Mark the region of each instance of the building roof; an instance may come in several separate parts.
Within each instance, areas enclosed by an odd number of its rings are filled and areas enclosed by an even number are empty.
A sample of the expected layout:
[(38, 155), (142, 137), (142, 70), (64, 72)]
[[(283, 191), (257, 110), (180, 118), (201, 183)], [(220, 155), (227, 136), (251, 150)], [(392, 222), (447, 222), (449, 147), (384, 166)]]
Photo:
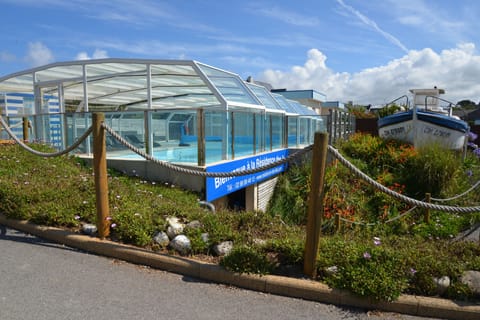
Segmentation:
[(314, 114), (310, 109), (302, 105), (280, 102), (263, 86), (244, 81), (236, 74), (192, 60), (167, 60), (121, 59), (110, 58), (102, 59), (58, 62), (0, 77), (0, 93), (9, 94), (27, 94), (35, 96), (36, 101), (41, 101), (47, 96), (58, 96), (64, 111), (101, 111), (175, 109), (194, 109), (198, 108), (231, 110), (241, 108), (256, 111), (265, 111), (304, 115)]
[(216, 108), (239, 107), (264, 108), (256, 97), (247, 88), (245, 84), (238, 75), (191, 60), (150, 60), (128, 59), (98, 59), (55, 63), (5, 76), (0, 78), (0, 93), (22, 93), (45, 94), (62, 96), (66, 106), (72, 105), (77, 110), (82, 107), (84, 111), (101, 110), (136, 110), (166, 108)]

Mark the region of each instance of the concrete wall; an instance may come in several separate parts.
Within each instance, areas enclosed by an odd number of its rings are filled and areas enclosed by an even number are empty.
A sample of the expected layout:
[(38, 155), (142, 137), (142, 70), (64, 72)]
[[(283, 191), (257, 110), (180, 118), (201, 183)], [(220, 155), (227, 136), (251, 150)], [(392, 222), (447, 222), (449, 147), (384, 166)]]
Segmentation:
[[(107, 159), (107, 167), (111, 168), (130, 176), (137, 176), (150, 181), (163, 182), (163, 183), (167, 182), (185, 189), (197, 192), (205, 192), (205, 178), (201, 176), (180, 172), (174, 171), (154, 162), (142, 160), (143, 159)], [(204, 169), (202, 168), (191, 166), (181, 166), (186, 169), (199, 170), (204, 171)], [(94, 159), (92, 157), (83, 157), (91, 166)]]

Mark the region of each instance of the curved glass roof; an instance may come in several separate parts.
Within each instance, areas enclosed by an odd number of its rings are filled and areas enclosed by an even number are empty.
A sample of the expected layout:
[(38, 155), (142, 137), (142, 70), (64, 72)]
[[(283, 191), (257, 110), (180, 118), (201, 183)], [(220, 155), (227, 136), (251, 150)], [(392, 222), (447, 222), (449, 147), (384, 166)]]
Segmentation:
[[(160, 60), (110, 59), (87, 60), (55, 63), (5, 76), (0, 78), (0, 93), (20, 93), (35, 96), (35, 103), (39, 103), (46, 96), (59, 98), (61, 112), (76, 111), (102, 111), (135, 110), (216, 108), (225, 110), (240, 108), (247, 108), (252, 111), (257, 111), (283, 112), (289, 115), (316, 115), (314, 111), (297, 102), (289, 101), (280, 95), (271, 93), (263, 87), (243, 81), (238, 75), (191, 60)], [(41, 104), (35, 108), (40, 111)]]
[(101, 59), (56, 63), (20, 72), (0, 78), (0, 93), (23, 93), (35, 95), (41, 94), (61, 97), (67, 110), (99, 111), (183, 108), (220, 108), (243, 107), (265, 109), (237, 75), (193, 61), (117, 59)]

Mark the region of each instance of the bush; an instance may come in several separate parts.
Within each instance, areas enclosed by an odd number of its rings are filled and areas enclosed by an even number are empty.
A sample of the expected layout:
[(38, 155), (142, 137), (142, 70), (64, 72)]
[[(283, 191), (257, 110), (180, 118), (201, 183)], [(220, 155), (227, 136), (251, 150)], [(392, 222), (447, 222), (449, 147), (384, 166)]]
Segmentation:
[[(321, 254), (318, 260), (317, 268), (322, 280), (333, 287), (346, 289), (360, 296), (364, 296), (371, 297), (378, 300), (393, 301), (408, 287), (408, 269), (406, 260), (394, 249), (388, 247), (376, 246), (353, 242), (349, 242), (337, 239), (333, 241), (324, 240), (321, 245)], [(330, 267), (337, 267), (337, 272), (326, 273), (326, 270)]]
[(258, 249), (254, 247), (240, 246), (241, 247), (236, 247), (226, 256), (221, 260), (220, 264), (228, 270), (239, 273), (251, 273), (264, 275), (265, 274), (269, 274), (274, 270), (274, 265), (267, 258), (265, 254)]

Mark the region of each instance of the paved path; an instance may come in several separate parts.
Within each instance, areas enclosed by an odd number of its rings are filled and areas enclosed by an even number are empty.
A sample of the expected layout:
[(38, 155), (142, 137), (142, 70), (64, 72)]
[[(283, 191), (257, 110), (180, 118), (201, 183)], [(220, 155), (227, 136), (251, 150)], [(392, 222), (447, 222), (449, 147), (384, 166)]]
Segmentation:
[(369, 319), (373, 320), (394, 319), (418, 320), (427, 318), (380, 312), (367, 312), (360, 310), (339, 308), (335, 306), (234, 288), (222, 285), (208, 283), (182, 276), (93, 255), (50, 242), (10, 229), (0, 230), (0, 320), (19, 319), (23, 320), (112, 319), (118, 320), (123, 319), (206, 319), (210, 320), (221, 319), (273, 319), (277, 320), (290, 319)]

